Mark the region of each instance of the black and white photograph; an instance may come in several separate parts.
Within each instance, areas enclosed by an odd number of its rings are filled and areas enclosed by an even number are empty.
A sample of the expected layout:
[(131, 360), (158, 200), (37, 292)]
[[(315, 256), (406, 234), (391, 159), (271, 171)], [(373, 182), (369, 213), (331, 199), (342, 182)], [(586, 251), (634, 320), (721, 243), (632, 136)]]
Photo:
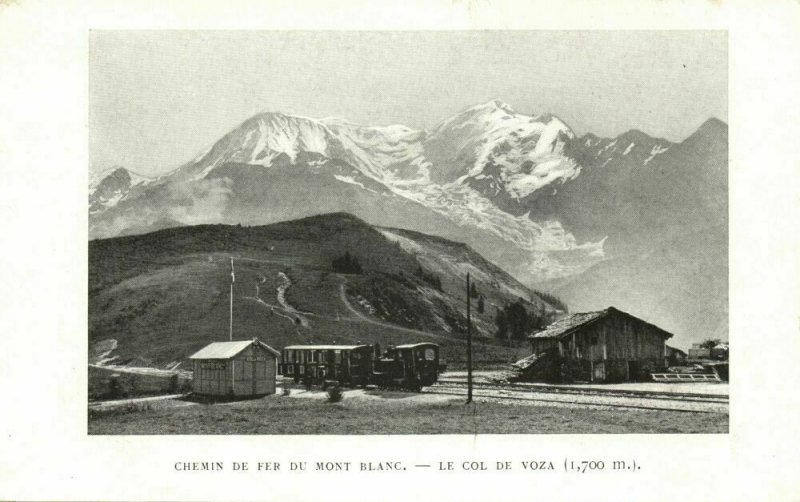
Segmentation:
[(90, 434), (377, 434), (726, 433), (729, 403), (727, 34), (722, 31), (243, 32), (93, 31), (89, 39), (89, 103), (88, 430)]

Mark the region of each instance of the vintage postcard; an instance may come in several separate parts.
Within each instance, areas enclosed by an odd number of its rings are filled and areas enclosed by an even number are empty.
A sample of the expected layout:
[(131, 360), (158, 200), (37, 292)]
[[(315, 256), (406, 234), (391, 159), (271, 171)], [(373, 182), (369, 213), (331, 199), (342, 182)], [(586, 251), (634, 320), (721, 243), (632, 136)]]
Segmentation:
[[(724, 31), (598, 32), (484, 31), (372, 32), (92, 31), (89, 40), (89, 223), (88, 370), (89, 434), (476, 434), (728, 432), (728, 215), (727, 36)], [(264, 422), (264, 412), (281, 418)], [(469, 391), (475, 400), (461, 406)]]
[[(517, 2), (467, 2), (408, 6), (369, 4), (246, 5), (236, 14), (220, 6), (193, 9), (166, 4), (158, 14), (124, 2), (114, 11), (98, 4), (63, 13), (61, 30), (32, 29), (39, 7), (21, 2), (0, 6), (9, 44), (39, 44), (0, 57), (10, 94), (21, 100), (9, 106), (9, 166), (38, 164), (8, 186), (7, 221), (31, 240), (24, 253), (9, 250), (7, 275), (7, 330), (26, 333), (3, 358), (10, 402), (0, 473), (0, 498), (130, 500), (532, 500), (791, 500), (799, 498), (796, 425), (785, 418), (797, 411), (797, 315), (796, 170), (778, 159), (796, 159), (798, 69), (788, 62), (798, 48), (799, 5), (777, 1), (771, 6), (713, 3), (692, 6), (608, 7), (616, 20), (601, 21), (603, 9), (568, 3), (558, 12)], [(54, 217), (22, 207), (51, 207)]]

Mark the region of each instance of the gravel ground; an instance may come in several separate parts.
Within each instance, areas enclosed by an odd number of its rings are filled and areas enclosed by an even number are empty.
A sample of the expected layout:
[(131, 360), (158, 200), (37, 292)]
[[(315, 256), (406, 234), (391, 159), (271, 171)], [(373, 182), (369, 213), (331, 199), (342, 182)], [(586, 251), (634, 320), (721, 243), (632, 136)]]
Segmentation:
[(540, 434), (563, 433), (569, 434), (606, 433), (728, 433), (728, 415), (723, 413), (682, 412), (642, 409), (594, 407), (504, 399), (478, 396), (471, 405), (466, 405), (463, 396), (353, 389), (345, 391), (345, 398), (339, 403), (328, 403), (322, 390), (297, 390), (293, 398), (280, 395), (228, 403), (184, 405), (181, 401), (165, 400), (150, 402), (138, 406), (121, 408), (115, 411), (89, 413), (88, 434), (383, 434)]
[[(618, 409), (622, 407), (633, 409), (637, 408), (722, 413), (728, 413), (728, 403), (715, 403), (700, 402), (675, 399), (651, 399), (636, 397), (607, 396), (599, 395), (563, 394), (494, 389), (475, 389), (473, 394), (476, 399), (488, 400), (492, 402), (505, 402), (517, 405), (530, 406), (563, 407), (593, 409)], [(391, 401), (397, 405), (416, 406), (420, 404), (441, 402), (452, 400), (455, 395), (466, 396), (466, 389), (462, 387), (437, 386), (426, 388), (424, 392), (420, 393), (355, 389), (342, 389), (346, 400), (382, 402)], [(290, 397), (300, 399), (310, 399), (323, 400), (327, 399), (327, 392), (319, 390), (292, 389)]]
[[(627, 383), (591, 384), (564, 384), (554, 385), (539, 383), (526, 384), (531, 386), (552, 387), (567, 387), (571, 389), (635, 391), (667, 393), (682, 393), (713, 394), (721, 396), (729, 396), (729, 386), (728, 382), (716, 383), (699, 382), (683, 383), (635, 382)], [(474, 381), (488, 383), (492, 381), (491, 379), (505, 373), (501, 371), (474, 371), (473, 375)], [(446, 380), (450, 379), (466, 381), (467, 371), (454, 371), (441, 374), (439, 379)]]
[[(556, 406), (578, 407), (592, 409), (600, 408), (611, 409), (627, 408), (632, 409), (640, 408), (651, 409), (721, 413), (728, 413), (729, 407), (727, 402), (707, 402), (679, 399), (657, 399), (644, 397), (610, 396), (595, 394), (561, 394), (548, 392), (523, 391), (495, 389), (474, 389), (473, 396), (480, 399), (486, 399), (511, 401), (517, 404), (527, 404), (552, 407)], [(437, 393), (446, 393), (442, 395), (466, 395), (466, 390), (463, 386), (453, 387), (442, 385), (426, 389), (426, 392)]]

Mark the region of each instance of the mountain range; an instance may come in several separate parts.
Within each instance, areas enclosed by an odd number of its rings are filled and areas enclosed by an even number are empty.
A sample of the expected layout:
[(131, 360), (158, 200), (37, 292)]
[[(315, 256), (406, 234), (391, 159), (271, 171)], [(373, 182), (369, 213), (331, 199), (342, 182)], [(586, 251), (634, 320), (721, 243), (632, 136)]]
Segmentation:
[(260, 225), (325, 213), (348, 212), (376, 226), (406, 229), (465, 243), (529, 287), (544, 288), (563, 297), (573, 310), (616, 306), (674, 332), (682, 343), (713, 337), (727, 338), (727, 124), (711, 118), (685, 140), (675, 143), (633, 129), (613, 139), (589, 134), (578, 137), (566, 123), (552, 114), (527, 115), (496, 99), (467, 109), (427, 132), (403, 126), (360, 126), (337, 118), (313, 119), (274, 112), (259, 114), (245, 121), (191, 161), (164, 175), (148, 179), (118, 166), (90, 185), (89, 210), (90, 238), (100, 238), (143, 233), (176, 226), (215, 223)]

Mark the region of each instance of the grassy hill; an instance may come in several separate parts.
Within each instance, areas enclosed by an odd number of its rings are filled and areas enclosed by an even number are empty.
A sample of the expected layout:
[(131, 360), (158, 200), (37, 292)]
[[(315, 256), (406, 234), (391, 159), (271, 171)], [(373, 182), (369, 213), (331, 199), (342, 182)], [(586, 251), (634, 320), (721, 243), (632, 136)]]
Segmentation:
[[(356, 342), (390, 344), (430, 341), (441, 344), (445, 358), (456, 365), (465, 358), (465, 305), (464, 276), (469, 270), (486, 305), (483, 313), (477, 312), (477, 299), (472, 299), (476, 360), (483, 363), (510, 361), (526, 354), (528, 346), (506, 347), (493, 340), (495, 310), (521, 297), (529, 310), (554, 310), (536, 294), (462, 244), (403, 230), (374, 228), (350, 214), (336, 213), (262, 226), (204, 225), (166, 229), (148, 234), (90, 241), (89, 246), (89, 345), (113, 338), (119, 343), (111, 355), (121, 362), (133, 360), (158, 367), (182, 360), (209, 342), (228, 340), (230, 269), (230, 257), (235, 261), (233, 324), (234, 340), (257, 337), (276, 348), (296, 343), (351, 343)], [(335, 272), (331, 263), (347, 253), (357, 260), (362, 273)]]

